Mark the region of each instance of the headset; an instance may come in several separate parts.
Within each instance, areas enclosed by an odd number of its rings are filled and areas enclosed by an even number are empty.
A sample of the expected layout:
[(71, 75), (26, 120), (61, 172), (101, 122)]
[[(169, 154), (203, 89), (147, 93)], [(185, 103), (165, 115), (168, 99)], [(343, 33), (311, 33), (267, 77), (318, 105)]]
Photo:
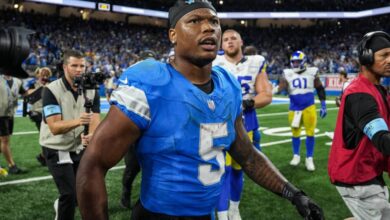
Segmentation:
[(359, 57), (359, 62), (361, 65), (370, 66), (374, 63), (374, 54), (370, 48), (366, 48), (368, 43), (372, 38), (376, 36), (380, 36), (384, 37), (388, 40), (390, 41), (390, 35), (385, 32), (381, 31), (372, 31), (374, 32), (370, 32), (364, 35), (363, 39), (360, 41), (357, 48)]

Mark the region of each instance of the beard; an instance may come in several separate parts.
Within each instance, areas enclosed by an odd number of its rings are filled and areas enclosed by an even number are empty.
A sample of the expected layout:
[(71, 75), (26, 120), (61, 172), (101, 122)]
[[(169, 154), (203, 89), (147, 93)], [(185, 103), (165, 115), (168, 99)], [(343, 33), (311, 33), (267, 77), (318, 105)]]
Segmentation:
[(234, 57), (238, 55), (239, 51), (239, 49), (236, 49), (232, 51), (227, 50), (226, 49), (225, 54), (230, 57)]

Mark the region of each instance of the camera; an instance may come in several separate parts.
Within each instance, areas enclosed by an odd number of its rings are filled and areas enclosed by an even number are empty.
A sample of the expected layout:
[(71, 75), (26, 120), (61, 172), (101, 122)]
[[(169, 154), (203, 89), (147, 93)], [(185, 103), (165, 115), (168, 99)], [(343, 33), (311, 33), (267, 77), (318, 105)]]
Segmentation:
[(27, 115), (31, 115), (31, 113), (32, 112), (28, 111), (28, 104), (33, 104), (42, 99), (42, 91), (43, 87), (40, 87), (32, 93), (23, 97), (22, 114), (23, 117), (26, 117)]
[(0, 28), (0, 73), (21, 78), (26, 78), (29, 76), (26, 72), (21, 66), (22, 62), (26, 59), (29, 54), (29, 50), (30, 46), (28, 41), (27, 36), (34, 33), (33, 31), (25, 28), (19, 27), (11, 27), (7, 28)]
[(73, 84), (78, 88), (79, 94), (86, 90), (90, 90), (99, 89), (99, 85), (103, 83), (105, 79), (109, 78), (105, 74), (98, 72), (97, 73), (87, 72), (78, 77), (75, 77)]

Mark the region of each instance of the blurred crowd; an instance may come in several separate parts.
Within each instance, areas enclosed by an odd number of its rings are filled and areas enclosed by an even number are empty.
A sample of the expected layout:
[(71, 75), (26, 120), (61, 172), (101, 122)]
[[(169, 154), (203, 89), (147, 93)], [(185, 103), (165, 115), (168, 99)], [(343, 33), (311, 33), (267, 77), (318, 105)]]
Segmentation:
[[(60, 64), (62, 52), (67, 49), (79, 49), (87, 55), (88, 63), (88, 71), (95, 72), (102, 72), (108, 75), (114, 73), (119, 75), (125, 68), (138, 61), (140, 52), (147, 50), (155, 51), (159, 60), (167, 60), (171, 47), (167, 37), (167, 28), (162, 27), (142, 26), (117, 22), (91, 20), (85, 21), (78, 17), (71, 17), (67, 18), (33, 13), (22, 13), (2, 10), (0, 14), (0, 25), (24, 26), (37, 31), (31, 38), (31, 49), (28, 57), (24, 64), (33, 71), (37, 67), (48, 67), (53, 70), (54, 74), (60, 74), (56, 70)], [(263, 56), (268, 60), (269, 66), (267, 71), (271, 79), (276, 78), (282, 73), (283, 69), (289, 66), (289, 57), (294, 50), (303, 50), (309, 58), (309, 64), (316, 66), (320, 69), (320, 73), (336, 73), (341, 66), (349, 73), (354, 73), (358, 72), (356, 44), (365, 32), (375, 30), (389, 31), (388, 16), (384, 15), (362, 19), (355, 19), (331, 21), (327, 20), (316, 20), (317, 24), (307, 27), (290, 26), (276, 27), (246, 27), (242, 26), (234, 27), (241, 33), (246, 45), (254, 45)]]

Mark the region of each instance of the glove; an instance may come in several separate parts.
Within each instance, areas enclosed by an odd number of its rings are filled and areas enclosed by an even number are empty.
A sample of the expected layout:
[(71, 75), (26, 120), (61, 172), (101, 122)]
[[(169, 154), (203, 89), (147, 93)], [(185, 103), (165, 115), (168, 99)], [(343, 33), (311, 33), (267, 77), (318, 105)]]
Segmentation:
[(327, 114), (326, 104), (324, 100), (322, 100), (321, 103), (320, 116), (321, 118), (325, 118), (325, 117)]
[(246, 99), (248, 100), (243, 100), (242, 105), (243, 103), (243, 108), (246, 110), (253, 109), (254, 107), (254, 100), (250, 99)]
[(296, 188), (291, 184), (287, 183), (284, 188), (282, 194), (283, 197), (289, 199), (296, 208), (300, 215), (306, 220), (324, 220), (323, 210), (302, 191)]

